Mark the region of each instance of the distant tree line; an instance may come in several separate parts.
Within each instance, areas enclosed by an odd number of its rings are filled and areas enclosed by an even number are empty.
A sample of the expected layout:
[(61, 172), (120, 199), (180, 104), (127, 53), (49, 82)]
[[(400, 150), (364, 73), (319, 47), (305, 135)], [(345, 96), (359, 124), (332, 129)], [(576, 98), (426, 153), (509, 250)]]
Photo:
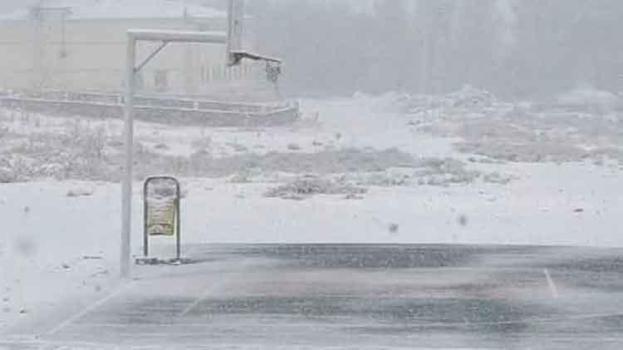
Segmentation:
[(282, 57), (285, 61), (283, 90), (293, 94), (322, 95), (347, 95), (357, 91), (377, 93), (391, 90), (426, 93), (441, 93), (457, 89), (466, 84), (484, 88), (509, 98), (520, 98), (551, 95), (583, 84), (611, 91), (623, 90), (623, 41), (620, 34), (623, 27), (623, 0), (371, 0), (368, 10), (355, 7), (348, 0), (248, 0), (245, 11), (254, 19), (248, 33), (254, 36), (259, 50)]

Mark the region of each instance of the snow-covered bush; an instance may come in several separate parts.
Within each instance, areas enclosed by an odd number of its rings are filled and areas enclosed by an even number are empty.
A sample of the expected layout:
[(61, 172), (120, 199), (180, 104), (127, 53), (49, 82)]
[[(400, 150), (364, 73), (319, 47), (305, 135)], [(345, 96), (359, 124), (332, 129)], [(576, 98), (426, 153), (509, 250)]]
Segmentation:
[(338, 195), (352, 195), (363, 194), (367, 192), (364, 188), (354, 186), (350, 184), (322, 178), (309, 176), (297, 179), (294, 181), (271, 189), (265, 193), (265, 196), (274, 198), (293, 199), (300, 200), (317, 194)]

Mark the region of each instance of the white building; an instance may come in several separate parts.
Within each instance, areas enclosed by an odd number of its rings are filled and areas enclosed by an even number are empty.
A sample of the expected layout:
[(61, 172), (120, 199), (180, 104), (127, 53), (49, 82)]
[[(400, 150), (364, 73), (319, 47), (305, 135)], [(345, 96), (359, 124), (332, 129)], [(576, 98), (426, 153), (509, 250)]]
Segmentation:
[[(119, 91), (122, 85), (126, 42), (126, 31), (131, 28), (212, 31), (226, 32), (227, 13), (215, 9), (173, 0), (41, 0), (37, 6), (26, 8), (0, 16), (0, 89), (10, 89), (82, 91)], [(143, 69), (140, 85), (147, 91), (178, 93), (199, 93), (218, 82), (234, 80), (256, 79), (257, 74), (249, 64), (233, 69), (226, 68), (225, 45), (171, 44)], [(138, 61), (147, 56), (159, 43), (143, 43), (138, 51)]]

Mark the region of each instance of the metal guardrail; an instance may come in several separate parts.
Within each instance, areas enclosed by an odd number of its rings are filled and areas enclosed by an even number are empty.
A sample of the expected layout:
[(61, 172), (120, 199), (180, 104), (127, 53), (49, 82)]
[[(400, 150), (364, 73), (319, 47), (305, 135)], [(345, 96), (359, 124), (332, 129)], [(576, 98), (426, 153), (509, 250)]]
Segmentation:
[[(166, 124), (231, 127), (238, 126), (271, 126), (286, 125), (296, 121), (299, 117), (299, 107), (295, 104), (259, 110), (255, 112), (231, 109), (230, 110), (185, 108), (165, 106), (151, 106), (139, 105), (135, 106), (136, 118), (145, 121)], [(48, 99), (9, 95), (11, 96), (0, 96), (0, 107), (61, 116), (79, 116), (95, 118), (120, 118), (122, 114), (122, 104), (111, 101), (78, 100)]]
[[(233, 101), (221, 101), (198, 96), (192, 97), (186, 96), (137, 94), (134, 98), (136, 105), (140, 105), (152, 107), (173, 107), (194, 109), (256, 112), (269, 111), (275, 109), (279, 109), (292, 105), (287, 103), (276, 101), (261, 103)], [(100, 103), (122, 105), (124, 101), (123, 96), (119, 94), (102, 92), (85, 92), (67, 91), (48, 90), (44, 91), (22, 91), (7, 95), (15, 98), (28, 99), (36, 99), (69, 102), (81, 102)]]

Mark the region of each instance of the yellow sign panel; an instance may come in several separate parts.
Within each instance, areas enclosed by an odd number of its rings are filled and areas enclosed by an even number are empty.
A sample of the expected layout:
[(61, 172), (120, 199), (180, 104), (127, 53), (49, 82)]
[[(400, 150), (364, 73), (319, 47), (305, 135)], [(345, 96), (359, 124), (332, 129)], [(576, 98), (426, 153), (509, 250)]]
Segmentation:
[(151, 236), (175, 236), (176, 226), (176, 203), (175, 199), (170, 198), (150, 200), (148, 213), (147, 214), (147, 233)]

